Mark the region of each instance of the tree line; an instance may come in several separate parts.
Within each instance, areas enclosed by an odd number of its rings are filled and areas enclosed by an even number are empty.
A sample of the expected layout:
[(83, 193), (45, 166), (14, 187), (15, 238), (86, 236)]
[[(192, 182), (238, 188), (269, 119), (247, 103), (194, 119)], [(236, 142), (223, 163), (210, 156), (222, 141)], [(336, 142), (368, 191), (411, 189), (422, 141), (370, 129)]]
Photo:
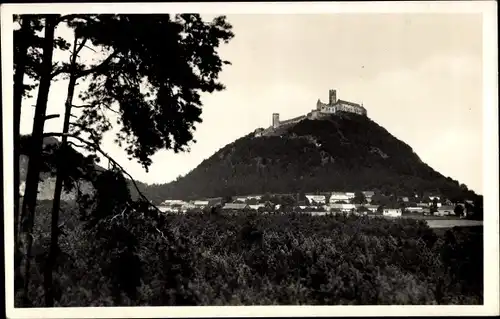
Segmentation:
[[(325, 216), (291, 213), (260, 214), (249, 212), (223, 213), (199, 212), (184, 214), (165, 214), (153, 224), (144, 222), (139, 214), (125, 214), (124, 218), (107, 216), (94, 225), (74, 222), (75, 215), (66, 216), (65, 222), (74, 225), (61, 244), (65, 247), (58, 271), (57, 286), (65, 289), (57, 292), (58, 306), (113, 306), (298, 305), (478, 305), (483, 303), (483, 239), (482, 228), (453, 228), (436, 234), (424, 221), (405, 219), (393, 220), (343, 215)], [(43, 304), (43, 299), (33, 293), (34, 306)], [(108, 210), (105, 200), (95, 212)], [(127, 189), (124, 184), (116, 190), (125, 195)], [(113, 204), (122, 210), (127, 202)], [(162, 236), (171, 244), (163, 245)], [(106, 236), (110, 231), (114, 237)]]

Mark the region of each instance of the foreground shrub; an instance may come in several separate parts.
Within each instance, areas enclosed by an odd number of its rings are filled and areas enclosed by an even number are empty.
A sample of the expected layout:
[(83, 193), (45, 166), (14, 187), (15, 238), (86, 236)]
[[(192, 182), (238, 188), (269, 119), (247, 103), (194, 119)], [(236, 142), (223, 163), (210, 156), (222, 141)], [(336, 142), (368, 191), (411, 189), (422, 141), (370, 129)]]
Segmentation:
[[(160, 306), (177, 305), (269, 305), (316, 304), (321, 305), (410, 304), (481, 304), (483, 299), (482, 284), (482, 232), (452, 229), (439, 239), (424, 221), (334, 215), (316, 216), (297, 214), (278, 214), (234, 213), (224, 214), (196, 213), (183, 215), (171, 214), (156, 216), (145, 208), (141, 208), (145, 214), (129, 214), (113, 219), (104, 219), (100, 236), (93, 230), (76, 225), (61, 240), (62, 257), (58, 271), (59, 306), (111, 306), (140, 305)], [(33, 301), (40, 306), (43, 300), (40, 280), (33, 280)], [(43, 258), (39, 258), (36, 269), (43, 266)]]

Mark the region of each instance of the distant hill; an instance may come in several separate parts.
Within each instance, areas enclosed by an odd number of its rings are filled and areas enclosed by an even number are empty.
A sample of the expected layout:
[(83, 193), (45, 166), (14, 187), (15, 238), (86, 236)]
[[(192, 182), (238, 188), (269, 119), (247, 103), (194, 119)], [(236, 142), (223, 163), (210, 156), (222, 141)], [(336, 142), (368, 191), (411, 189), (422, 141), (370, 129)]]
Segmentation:
[(458, 182), (437, 172), (421, 160), (411, 147), (396, 138), (385, 129), (367, 117), (349, 113), (340, 113), (321, 120), (305, 120), (285, 128), (276, 136), (256, 137), (251, 133), (227, 145), (218, 151), (185, 176), (168, 184), (144, 186), (144, 190), (151, 199), (157, 202), (169, 198), (191, 199), (201, 197), (208, 197), (271, 193), (287, 193), (346, 190), (356, 191), (375, 190), (397, 194), (405, 194), (439, 192), (451, 199), (455, 198), (472, 197), (477, 195)]
[[(46, 137), (43, 142), (43, 150), (42, 154), (43, 160), (42, 171), (40, 175), (41, 179), (38, 186), (39, 193), (37, 199), (40, 200), (52, 200), (53, 198), (55, 187), (55, 176), (54, 151), (60, 146), (60, 141), (53, 137)], [(20, 175), (21, 189), (24, 189), (24, 185), (26, 178), (28, 167), (28, 161), (29, 159), (28, 152), (30, 140), (30, 136), (26, 135), (21, 137), (19, 165)], [(85, 156), (71, 148), (71, 149), (65, 160), (70, 163), (70, 167), (74, 167), (85, 160)], [(64, 201), (73, 201), (76, 197), (76, 192), (63, 192), (60, 198)], [(85, 181), (80, 181), (80, 188), (85, 193), (90, 193), (92, 188), (91, 183)], [(97, 170), (105, 170), (94, 162), (94, 168)]]
[[(54, 164), (55, 157), (53, 155), (55, 150), (60, 145), (60, 141), (53, 137), (46, 137), (43, 142), (43, 162), (42, 171), (40, 175), (41, 179), (38, 188), (39, 193), (37, 199), (41, 201), (54, 199), (53, 198), (55, 187), (55, 172), (56, 172)], [(26, 178), (28, 166), (29, 135), (26, 135), (21, 137), (20, 153), (19, 164), (21, 187), (23, 189)], [(78, 163), (82, 163), (86, 157), (71, 147), (69, 156), (66, 160), (70, 163), (74, 164), (69, 166), (75, 168)], [(93, 191), (93, 187), (90, 182), (83, 180), (79, 180), (80, 186), (82, 193), (87, 194)], [(66, 192), (64, 190), (60, 198), (64, 201), (72, 201), (76, 199), (76, 191)], [(132, 198), (137, 198), (138, 194), (135, 187), (132, 182), (128, 180), (130, 187)], [(93, 166), (96, 171), (105, 171), (105, 169), (93, 161)], [(142, 189), (147, 188), (147, 185), (136, 180), (136, 184)]]

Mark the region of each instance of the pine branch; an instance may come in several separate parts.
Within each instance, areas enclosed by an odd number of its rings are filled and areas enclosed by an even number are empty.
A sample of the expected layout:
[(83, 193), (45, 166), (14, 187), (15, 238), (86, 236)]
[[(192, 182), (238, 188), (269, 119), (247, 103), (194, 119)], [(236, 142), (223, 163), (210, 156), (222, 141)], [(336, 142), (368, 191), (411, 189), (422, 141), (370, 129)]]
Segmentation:
[(86, 37), (82, 39), (82, 41), (76, 50), (76, 54), (75, 55), (77, 56), (83, 48), (84, 46), (85, 48), (85, 43), (87, 42), (88, 38), (89, 37)]
[(132, 182), (140, 197), (147, 202), (150, 207), (154, 208), (158, 213), (164, 213), (155, 205), (142, 193), (135, 180), (124, 168), (109, 155), (105, 152), (97, 145), (71, 133), (65, 133), (49, 132), (42, 135), (45, 137), (52, 137), (56, 136), (59, 137), (66, 136), (69, 138), (74, 138), (88, 146), (92, 147), (96, 151), (105, 157), (117, 167), (119, 168), (121, 172), (128, 176)]
[[(88, 75), (95, 72), (98, 72), (105, 68), (109, 63), (117, 54), (117, 52), (115, 51), (102, 62), (98, 65), (92, 68), (85, 70), (83, 70), (78, 73), (77, 74), (77, 78), (80, 78)], [(70, 72), (68, 66), (64, 65), (64, 66), (58, 68), (51, 74), (51, 78), (54, 78), (63, 73), (68, 73)], [(85, 47), (85, 43), (87, 42), (88, 38), (84, 38), (79, 46), (76, 50), (75, 52), (75, 56), (77, 56), (81, 50)]]
[(62, 66), (62, 67), (55, 68), (55, 72), (54, 70), (51, 74), (51, 79), (52, 79), (63, 73), (68, 73), (68, 70), (66, 66)]
[[(65, 135), (69, 138), (74, 138), (87, 145), (92, 147), (104, 156), (117, 167), (121, 170), (120, 171), (129, 177), (141, 198), (147, 202), (150, 207), (154, 208), (157, 212), (162, 213), (157, 207), (157, 206), (150, 202), (150, 201), (140, 190), (134, 178), (119, 164), (110, 156), (101, 149), (100, 147), (93, 143), (87, 141), (77, 136), (70, 134), (59, 133), (55, 133), (49, 132), (51, 133), (44, 133), (44, 136), (61, 136)], [(84, 148), (84, 145), (79, 145), (69, 140), (67, 143), (76, 147)], [(112, 220), (119, 216), (119, 215), (123, 217), (124, 211), (125, 213), (126, 208), (133, 208), (127, 203), (127, 207), (123, 210), (121, 214), (115, 216), (110, 220)], [(163, 239), (167, 240), (163, 232), (159, 230), (156, 226), (154, 226), (155, 230), (160, 234)]]
[(84, 108), (91, 107), (94, 105), (90, 105), (90, 104), (88, 105), (72, 105), (72, 108)]
[(60, 16), (58, 20), (57, 19), (57, 24), (62, 23), (60, 22), (65, 22), (76, 18), (87, 19), (88, 19), (88, 15), (82, 14), (67, 14), (69, 15), (64, 15)]
[(77, 144), (71, 141), (67, 141), (68, 145), (72, 145), (79, 148), (83, 148), (86, 146), (79, 144)]
[(97, 53), (96, 50), (93, 49), (86, 45), (83, 46), (91, 50), (95, 53)]
[(95, 135), (97, 134), (95, 131), (88, 127), (78, 123), (73, 122), (69, 122), (69, 125), (80, 128), (83, 131), (89, 134), (91, 139), (95, 140), (100, 138), (99, 137)]
[(103, 106), (108, 110), (120, 115), (121, 113), (117, 111), (106, 105)]
[(119, 216), (121, 216), (123, 218), (125, 212), (127, 208), (129, 208), (130, 207), (127, 203), (127, 207), (125, 207), (121, 213), (122, 214), (118, 214), (112, 217), (111, 220), (112, 221)]
[(60, 114), (49, 114), (51, 115), (46, 115), (44, 118), (44, 120), (49, 120), (55, 118), (59, 118), (60, 116)]
[(98, 73), (100, 72), (107, 67), (113, 58), (117, 56), (118, 52), (119, 51), (115, 51), (109, 55), (105, 60), (98, 65), (89, 69), (85, 70), (81, 70), (81, 71), (77, 73), (77, 78), (83, 77), (88, 75), (92, 73)]

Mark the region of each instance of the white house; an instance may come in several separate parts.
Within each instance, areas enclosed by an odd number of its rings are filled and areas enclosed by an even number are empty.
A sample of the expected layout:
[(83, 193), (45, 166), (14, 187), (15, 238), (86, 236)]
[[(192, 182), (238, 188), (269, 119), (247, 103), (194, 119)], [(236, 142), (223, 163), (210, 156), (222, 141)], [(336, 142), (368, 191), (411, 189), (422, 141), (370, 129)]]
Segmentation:
[(253, 199), (260, 200), (262, 197), (262, 195), (249, 195), (245, 197), (248, 199)]
[(353, 192), (347, 192), (345, 193), (349, 200), (353, 199), (354, 197), (355, 199), (355, 193)]
[(240, 203), (226, 203), (222, 208), (222, 209), (229, 210), (244, 210), (249, 208), (249, 206), (248, 204)]
[(166, 200), (161, 203), (161, 205), (167, 206), (178, 205), (182, 206), (188, 203), (182, 200)]
[(252, 204), (248, 205), (250, 209), (257, 210), (260, 208), (266, 207), (265, 206), (265, 204), (261, 204), (263, 203), (259, 204)]
[(410, 212), (417, 212), (422, 213), (424, 211), (424, 207), (420, 206), (409, 206), (411, 207), (406, 207), (405, 209)]
[(196, 206), (196, 207), (203, 208), (209, 205), (209, 201), (207, 200), (197, 200), (192, 203), (192, 204)]
[(357, 207), (353, 204), (344, 204), (334, 203), (329, 205), (331, 210), (336, 209), (338, 209), (343, 212), (349, 212), (356, 208)]
[(170, 206), (166, 206), (161, 205), (157, 206), (160, 211), (163, 212), (176, 212), (180, 209)]
[(248, 200), (254, 199), (256, 200), (260, 200), (262, 197), (262, 195), (248, 195), (246, 196), (239, 196), (235, 198), (234, 197), (234, 201), (239, 201), (244, 203)]
[(398, 208), (384, 208), (383, 211), (383, 216), (392, 217), (398, 217), (402, 216), (402, 210)]
[(324, 195), (305, 195), (305, 196), (307, 200), (310, 205), (325, 204), (326, 204), (326, 196)]
[(332, 192), (330, 197), (329, 202), (330, 204), (335, 203), (342, 201), (348, 202), (350, 198), (345, 192)]
[(378, 205), (364, 205), (365, 209), (366, 208), (371, 212), (377, 212), (377, 211), (379, 207)]
[(194, 209), (197, 208), (194, 204), (190, 203), (186, 203), (184, 204), (183, 204), (181, 208), (183, 210), (181, 211), (186, 211), (190, 209)]
[(434, 214), (434, 215), (441, 216), (445, 216), (454, 215), (454, 207), (452, 206), (442, 206), (438, 208), (438, 209)]

